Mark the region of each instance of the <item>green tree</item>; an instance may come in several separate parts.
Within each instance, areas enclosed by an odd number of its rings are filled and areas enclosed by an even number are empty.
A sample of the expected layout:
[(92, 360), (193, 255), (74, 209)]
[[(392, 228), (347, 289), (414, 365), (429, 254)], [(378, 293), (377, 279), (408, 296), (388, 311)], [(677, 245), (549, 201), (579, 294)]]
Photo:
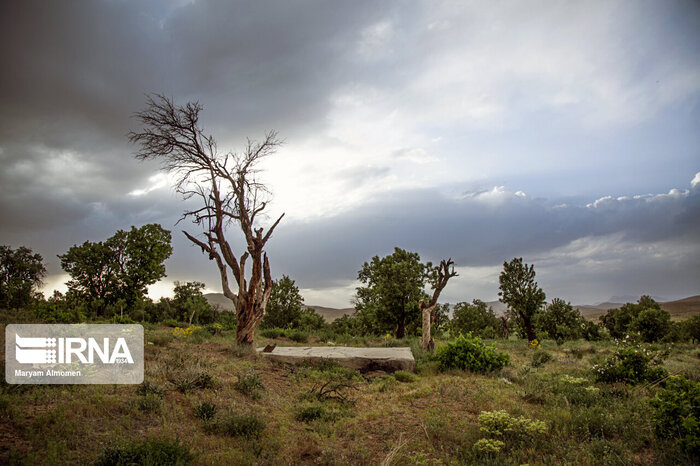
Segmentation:
[(497, 336), (502, 336), (502, 326), (501, 322), (495, 314), (492, 308), (488, 306), (482, 301), (478, 299), (474, 299), (471, 304), (466, 302), (457, 303), (453, 311), (453, 317), (450, 324), (451, 330), (453, 334), (457, 334), (461, 333), (465, 335), (468, 333), (483, 338), (494, 338)]
[(86, 242), (79, 246), (74, 245), (64, 254), (58, 256), (62, 267), (73, 278), (67, 283), (69, 290), (80, 296), (94, 309), (103, 312), (107, 306), (115, 305), (121, 300), (130, 308), (145, 295), (147, 287), (165, 276), (164, 261), (172, 254), (171, 237), (170, 232), (157, 224), (148, 224), (140, 228), (132, 227), (129, 232), (120, 230), (104, 242)]
[(46, 270), (41, 255), (24, 246), (14, 249), (8, 246), (0, 245), (0, 307), (9, 308), (21, 308), (27, 306), (32, 300), (37, 287), (42, 281), (46, 274)]
[(630, 325), (630, 329), (639, 332), (644, 342), (654, 342), (663, 338), (669, 331), (671, 327), (671, 317), (668, 311), (658, 308), (648, 308), (639, 312), (638, 316), (634, 319)]
[(611, 309), (604, 315), (600, 317), (601, 322), (604, 324), (613, 338), (623, 338), (631, 330), (630, 326), (640, 313), (642, 311), (646, 309), (652, 309), (661, 310), (660, 306), (657, 302), (647, 295), (642, 295), (637, 303), (627, 303), (619, 308)]
[(695, 315), (684, 321), (683, 323), (688, 333), (689, 337), (693, 343), (700, 343), (700, 315)]
[(374, 256), (370, 262), (365, 262), (358, 274), (358, 278), (364, 285), (356, 289), (356, 307), (359, 318), (373, 324), (373, 333), (391, 331), (395, 333), (396, 338), (402, 338), (406, 335), (407, 327), (417, 328), (421, 322), (421, 314), (419, 310), (419, 301), (430, 299), (423, 290), (432, 268), (432, 263), (423, 264), (420, 260), (418, 253), (412, 253), (396, 247), (393, 254), (384, 257)]
[(535, 326), (540, 330), (546, 333), (548, 337), (559, 342), (566, 340), (579, 339), (582, 335), (582, 328), (584, 320), (579, 310), (574, 308), (570, 303), (558, 298), (554, 298), (551, 303), (542, 311), (536, 314), (535, 319)]
[(544, 292), (535, 281), (535, 273), (533, 265), (524, 264), (522, 258), (515, 258), (511, 261), (503, 264), (504, 269), (499, 276), (499, 293), (500, 301), (508, 306), (508, 314), (519, 330), (522, 337), (526, 336), (529, 341), (536, 340), (536, 334), (533, 323), (533, 318), (545, 303), (546, 297)]
[(190, 325), (193, 323), (209, 323), (213, 320), (214, 314), (211, 306), (204, 296), (202, 292), (206, 284), (199, 282), (189, 282), (183, 283), (176, 281), (174, 289), (174, 298), (172, 302), (177, 311), (178, 320), (183, 321), (187, 321)]
[(295, 282), (288, 275), (283, 275), (283, 278), (273, 281), (272, 292), (270, 298), (267, 304), (265, 315), (262, 320), (260, 325), (264, 328), (290, 328), (299, 326), (299, 321), (302, 315), (304, 307), (304, 301)]

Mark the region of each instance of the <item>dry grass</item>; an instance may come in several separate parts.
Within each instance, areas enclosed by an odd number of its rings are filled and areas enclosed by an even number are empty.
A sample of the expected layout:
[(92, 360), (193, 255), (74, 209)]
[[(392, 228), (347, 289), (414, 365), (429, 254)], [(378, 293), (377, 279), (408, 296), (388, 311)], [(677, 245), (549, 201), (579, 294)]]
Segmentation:
[[(545, 341), (544, 347), (554, 358), (539, 368), (531, 368), (532, 351), (524, 341), (497, 341), (498, 349), (510, 352), (512, 365), (495, 374), (477, 375), (457, 371), (439, 375), (431, 365), (421, 367), (416, 382), (399, 383), (392, 377), (365, 379), (359, 374), (331, 367), (294, 367), (275, 364), (252, 353), (242, 353), (233, 347), (231, 333), (197, 343), (182, 337), (163, 345), (149, 344), (146, 348), (145, 380), (165, 390), (158, 410), (139, 409), (143, 397), (134, 386), (44, 386), (4, 387), (0, 396), (0, 463), (50, 464), (94, 462), (106, 446), (118, 442), (135, 442), (147, 438), (179, 439), (195, 453), (195, 464), (458, 464), (493, 461), (475, 454), (471, 447), (480, 437), (478, 413), (489, 410), (505, 410), (513, 415), (546, 421), (551, 432), (542, 444), (515, 447), (501, 454), (496, 462), (515, 463), (571, 462), (577, 464), (597, 464), (604, 457), (618, 463), (652, 464), (666, 461), (670, 447), (655, 442), (644, 412), (633, 416), (632, 411), (644, 406), (652, 392), (642, 388), (620, 388), (622, 396), (605, 398), (606, 403), (588, 408), (571, 404), (551, 387), (561, 374), (584, 378), (594, 359), (609, 351), (610, 344), (570, 343), (560, 346)], [(196, 417), (194, 408), (206, 401), (218, 407), (213, 422), (229, 414), (257, 416), (265, 425), (259, 437), (233, 436), (206, 427), (206, 423)], [(668, 361), (669, 367), (699, 379), (697, 347), (684, 346), (674, 349)], [(329, 380), (350, 384), (355, 388), (343, 392), (347, 400), (309, 398), (319, 386)], [(237, 375), (252, 372), (261, 376), (264, 389), (257, 399), (236, 390)], [(211, 375), (213, 385), (178, 391), (173, 381), (192, 373)], [(304, 421), (297, 419), (301, 406), (320, 406), (326, 415)], [(580, 436), (601, 422), (607, 437)], [(606, 409), (612, 420), (594, 417)]]

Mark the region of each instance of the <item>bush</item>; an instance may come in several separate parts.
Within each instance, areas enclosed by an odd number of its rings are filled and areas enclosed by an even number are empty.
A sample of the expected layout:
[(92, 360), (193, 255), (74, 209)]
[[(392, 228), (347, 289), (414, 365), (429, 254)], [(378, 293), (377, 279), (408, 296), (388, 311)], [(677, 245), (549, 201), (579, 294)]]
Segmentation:
[(480, 373), (484, 373), (499, 369), (509, 364), (509, 356), (506, 352), (497, 352), (495, 345), (487, 347), (479, 337), (472, 337), (471, 333), (465, 336), (461, 335), (454, 341), (438, 348), (435, 353), (435, 358), (438, 362), (438, 368), (442, 371), (453, 369), (460, 369)]
[(273, 328), (262, 329), (260, 332), (261, 336), (265, 338), (270, 338), (275, 339), (283, 335), (284, 335), (284, 330), (280, 328), (275, 327)]
[(606, 360), (601, 364), (596, 364), (592, 368), (596, 381), (612, 383), (617, 382), (624, 382), (633, 385), (643, 382), (652, 382), (667, 376), (667, 371), (662, 367), (657, 366), (653, 367), (654, 364), (659, 364), (659, 356), (637, 345), (633, 346), (626, 346), (617, 350), (615, 354)]
[(489, 307), (481, 300), (475, 299), (471, 304), (464, 302), (457, 303), (454, 308), (452, 320), (449, 325), (452, 334), (466, 333), (470, 333), (483, 338), (491, 338), (500, 337), (504, 334), (501, 322), (495, 315), (491, 307)]
[(175, 386), (176, 389), (182, 393), (186, 393), (191, 390), (196, 389), (203, 389), (212, 388), (215, 383), (214, 377), (208, 373), (202, 372), (197, 373), (188, 373), (178, 378), (171, 381)]
[(164, 396), (166, 389), (156, 384), (154, 384), (148, 381), (145, 381), (137, 387), (136, 392), (140, 395), (144, 396), (151, 395), (155, 395), (162, 398)]
[(631, 330), (639, 332), (644, 342), (654, 342), (663, 338), (669, 331), (671, 327), (671, 320), (669, 312), (665, 310), (651, 308), (642, 310), (632, 322), (630, 326)]
[(670, 377), (666, 384), (666, 388), (658, 392), (650, 402), (651, 406), (654, 410), (652, 418), (655, 433), (658, 437), (677, 439), (679, 448), (684, 452), (692, 456), (700, 458), (700, 383), (690, 381), (681, 376)]
[(295, 416), (296, 420), (303, 422), (311, 422), (318, 419), (323, 419), (328, 417), (328, 413), (326, 411), (323, 406), (316, 405), (312, 405), (299, 408)]
[(160, 413), (162, 408), (162, 399), (158, 396), (154, 394), (148, 394), (138, 400), (137, 405), (140, 410), (149, 413)]
[(532, 355), (532, 359), (531, 363), (532, 367), (539, 367), (543, 365), (552, 359), (552, 355), (544, 350), (538, 350)]
[(174, 319), (170, 318), (162, 321), (162, 324), (169, 327), (177, 327), (180, 325), (178, 321)]
[(242, 415), (230, 414), (220, 422), (211, 424), (207, 429), (220, 433), (236, 437), (244, 437), (250, 439), (259, 437), (265, 429), (265, 423), (254, 414)]
[(262, 396), (262, 392), (265, 388), (260, 375), (255, 373), (255, 371), (251, 369), (249, 373), (244, 375), (238, 374), (237, 376), (237, 380), (234, 384), (234, 388), (245, 395), (253, 399), (260, 399)]
[(178, 441), (163, 439), (151, 439), (144, 442), (125, 444), (106, 447), (95, 464), (99, 466), (128, 466), (138, 464), (155, 466), (176, 465), (187, 465), (191, 463), (194, 457), (187, 446), (183, 445)]
[(207, 402), (203, 402), (195, 407), (194, 411), (195, 417), (200, 419), (206, 421), (213, 419), (217, 411), (217, 409), (215, 405), (211, 403)]
[(546, 433), (547, 429), (545, 422), (537, 420), (532, 420), (521, 416), (517, 418), (511, 416), (505, 411), (496, 411), (490, 412), (482, 411), (479, 415), (480, 430), (486, 437), (495, 438), (504, 442), (509, 445), (516, 444), (521, 444), (535, 439), (542, 436)]
[(300, 343), (304, 343), (308, 342), (309, 336), (307, 332), (295, 329), (285, 331), (286, 336), (293, 341)]
[(401, 370), (394, 372), (393, 377), (398, 381), (404, 383), (411, 383), (416, 381), (417, 380), (417, 376), (413, 373)]
[(170, 333), (160, 332), (149, 332), (149, 336), (148, 340), (155, 345), (163, 347), (168, 345), (175, 337)]

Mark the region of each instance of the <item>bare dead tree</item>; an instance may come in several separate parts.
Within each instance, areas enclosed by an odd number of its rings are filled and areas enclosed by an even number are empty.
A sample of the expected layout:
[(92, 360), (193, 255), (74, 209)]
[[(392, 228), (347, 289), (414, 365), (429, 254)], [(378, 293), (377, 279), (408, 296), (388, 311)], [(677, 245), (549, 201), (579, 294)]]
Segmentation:
[[(147, 98), (145, 109), (134, 115), (144, 128), (140, 131), (128, 133), (129, 140), (141, 147), (135, 155), (138, 160), (157, 160), (161, 162), (161, 169), (175, 176), (175, 190), (186, 199), (198, 199), (198, 206), (193, 210), (186, 211), (180, 220), (189, 219), (202, 230), (198, 235), (182, 231), (190, 241), (201, 248), (218, 267), (224, 295), (232, 301), (236, 310), (238, 323), (236, 340), (239, 345), (252, 345), (255, 329), (263, 317), (272, 289), (270, 266), (264, 247), (284, 215), (280, 216), (266, 231), (258, 224), (268, 205), (271, 193), (258, 179), (260, 161), (275, 152), (281, 143), (274, 131), (268, 132), (260, 143), (249, 139), (242, 153), (219, 153), (214, 137), (205, 134), (199, 124), (199, 114), (203, 107), (197, 102), (189, 102), (183, 106), (176, 106), (172, 99), (156, 94)], [(246, 249), (237, 257), (234, 253), (227, 238), (228, 227), (233, 224), (237, 225), (245, 238)], [(229, 284), (228, 274), (229, 268), (238, 286), (238, 292), (234, 294)], [(248, 259), (252, 262), (250, 276), (246, 279)]]
[(441, 261), (437, 269), (437, 276), (434, 283), (433, 294), (431, 298), (427, 303), (423, 300), (419, 300), (419, 305), (422, 315), (422, 334), (421, 347), (425, 350), (432, 352), (436, 346), (431, 336), (431, 328), (435, 320), (435, 311), (440, 294), (447, 284), (448, 280), (453, 277), (458, 275), (454, 270), (454, 262), (450, 259)]

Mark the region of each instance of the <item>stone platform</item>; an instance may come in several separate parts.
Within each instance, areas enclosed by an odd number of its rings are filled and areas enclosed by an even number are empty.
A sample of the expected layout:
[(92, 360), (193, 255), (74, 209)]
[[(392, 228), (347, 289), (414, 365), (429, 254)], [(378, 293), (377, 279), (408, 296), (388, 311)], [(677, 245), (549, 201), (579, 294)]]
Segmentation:
[(409, 347), (382, 348), (325, 346), (321, 347), (281, 347), (277, 346), (270, 352), (262, 352), (262, 348), (257, 349), (262, 356), (271, 360), (285, 363), (298, 364), (308, 361), (319, 361), (325, 359), (329, 359), (344, 367), (358, 370), (362, 372), (378, 371), (394, 372), (398, 370), (415, 371), (415, 360)]

